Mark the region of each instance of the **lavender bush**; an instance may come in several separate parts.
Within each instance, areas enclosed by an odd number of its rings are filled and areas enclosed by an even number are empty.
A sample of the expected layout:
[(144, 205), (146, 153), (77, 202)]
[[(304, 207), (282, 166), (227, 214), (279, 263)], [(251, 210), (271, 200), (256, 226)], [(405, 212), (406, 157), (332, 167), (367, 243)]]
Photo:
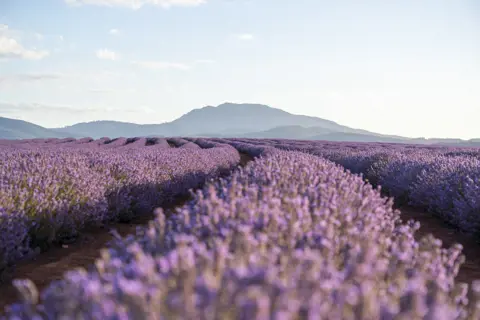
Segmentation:
[(168, 143), (174, 144), (173, 145), (178, 148), (182, 146), (190, 142), (190, 141), (187, 140), (182, 138), (177, 137), (167, 138)]
[(391, 201), (384, 198), (360, 177), (344, 171), (342, 167), (315, 156), (302, 153), (277, 151), (267, 157), (262, 157), (229, 177), (209, 184), (196, 194), (192, 201), (177, 210), (177, 214), (167, 218), (159, 208), (156, 219), (147, 227), (138, 229), (136, 235), (117, 239), (88, 272), (84, 270), (71, 271), (60, 281), (52, 283), (41, 295), (29, 280), (17, 280), (15, 284), (22, 297), (22, 301), (8, 308), (6, 319), (403, 319), (480, 319), (480, 282), (469, 285), (454, 282), (463, 259), (460, 244), (442, 250), (441, 242), (431, 236), (415, 242), (413, 233), (420, 226), (412, 221), (403, 224)]
[(452, 224), (463, 231), (480, 235), (480, 150), (476, 149), (394, 144), (333, 142), (317, 141), (302, 141), (275, 139), (224, 139), (223, 141), (235, 146), (246, 145), (247, 149), (262, 146), (286, 150), (300, 151), (320, 156), (341, 165), (353, 173), (360, 174), (369, 182), (381, 187), (385, 194), (394, 197), (396, 204), (402, 205), (406, 204), (428, 210)]
[(10, 268), (14, 262), (25, 255), (28, 249), (45, 249), (53, 243), (65, 243), (73, 240), (81, 229), (90, 224), (100, 224), (113, 220), (128, 221), (136, 215), (151, 211), (155, 207), (171, 202), (175, 197), (184, 194), (191, 188), (197, 187), (205, 181), (235, 167), (241, 161), (238, 152), (231, 146), (206, 150), (159, 149), (152, 147), (136, 148), (132, 142), (132, 147), (125, 146), (117, 148), (100, 149), (94, 146), (90, 149), (60, 148), (45, 148), (17, 149), (8, 147), (0, 149), (0, 241), (0, 275)]
[(167, 139), (163, 138), (153, 137), (149, 137), (146, 142), (146, 146), (148, 146), (156, 148), (170, 148), (170, 146), (167, 141)]

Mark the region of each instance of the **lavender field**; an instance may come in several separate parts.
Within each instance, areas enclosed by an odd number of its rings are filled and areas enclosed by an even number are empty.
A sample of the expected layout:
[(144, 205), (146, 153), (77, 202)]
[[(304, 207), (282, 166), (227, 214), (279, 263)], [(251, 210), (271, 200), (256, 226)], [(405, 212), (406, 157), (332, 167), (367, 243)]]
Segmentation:
[[(125, 238), (117, 234), (91, 266), (72, 265), (71, 271), (41, 290), (29, 279), (13, 280), (20, 299), (5, 308), (4, 319), (341, 319), (480, 319), (480, 281), (472, 279), (467, 283), (458, 281), (459, 270), (465, 260), (460, 243), (444, 249), (440, 240), (431, 235), (419, 238), (415, 236), (420, 224), (414, 221), (402, 221), (398, 208), (406, 205), (423, 210), (447, 223), (459, 234), (480, 235), (480, 153), (477, 149), (428, 147), (394, 144), (363, 144), (267, 139), (207, 139), (178, 138), (59, 139), (0, 141), (0, 274), (7, 282), (16, 265), (48, 253), (53, 246), (72, 243), (91, 227), (128, 222), (139, 216), (154, 213), (152, 220)], [(171, 210), (166, 208), (179, 197), (187, 195), (190, 189), (196, 189), (188, 201)], [(247, 163), (240, 161), (247, 155), (256, 159)]]

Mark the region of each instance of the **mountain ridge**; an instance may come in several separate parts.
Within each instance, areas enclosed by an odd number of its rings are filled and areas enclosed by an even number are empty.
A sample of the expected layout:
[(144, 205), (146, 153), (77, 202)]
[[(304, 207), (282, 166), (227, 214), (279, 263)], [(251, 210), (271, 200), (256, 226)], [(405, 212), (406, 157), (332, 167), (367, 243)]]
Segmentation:
[[(0, 117), (0, 139), (21, 139), (44, 138), (62, 138), (66, 136), (64, 134), (55, 132), (51, 130), (35, 124), (22, 120), (8, 118), (4, 117)], [(73, 134), (67, 137), (80, 138), (80, 136)]]
[[(172, 121), (159, 124), (138, 124), (116, 121), (94, 121), (81, 123), (61, 128), (51, 128), (56, 131), (65, 131), (80, 134), (86, 134), (85, 128), (93, 138), (107, 135), (105, 131), (101, 133), (92, 132), (92, 129), (104, 128), (115, 123), (117, 127), (122, 127), (121, 132), (112, 131), (110, 135), (118, 136), (135, 135), (173, 135), (196, 136), (205, 132), (211, 132), (213, 123), (215, 127), (213, 134), (245, 134), (251, 132), (263, 131), (283, 126), (296, 125), (308, 127), (319, 126), (336, 131), (385, 136), (381, 134), (361, 129), (356, 129), (341, 125), (333, 121), (311, 116), (293, 114), (286, 111), (262, 104), (244, 103), (239, 104), (226, 102), (214, 107), (209, 105), (192, 110)], [(128, 135), (124, 130), (129, 130)]]
[(156, 124), (137, 124), (128, 122), (109, 120), (100, 120), (77, 123), (73, 125), (56, 128), (45, 128), (29, 122), (0, 117), (0, 139), (14, 139), (41, 138), (90, 137), (95, 138), (108, 137), (112, 138), (126, 136), (130, 137), (141, 136), (184, 136), (264, 138), (275, 138), (313, 140), (372, 142), (388, 142), (418, 144), (436, 144), (462, 146), (480, 146), (480, 138), (465, 140), (452, 138), (442, 139), (409, 138), (396, 135), (387, 135), (341, 125), (331, 120), (310, 116), (293, 114), (283, 110), (262, 104), (225, 102), (215, 107), (210, 105), (191, 110), (173, 121)]

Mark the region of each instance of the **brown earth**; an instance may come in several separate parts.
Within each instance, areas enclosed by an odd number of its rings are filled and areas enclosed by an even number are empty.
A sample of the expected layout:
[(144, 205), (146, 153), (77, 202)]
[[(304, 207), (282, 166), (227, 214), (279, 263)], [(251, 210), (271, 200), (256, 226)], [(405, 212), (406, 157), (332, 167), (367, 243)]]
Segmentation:
[(444, 222), (439, 218), (434, 216), (433, 214), (409, 207), (402, 207), (398, 209), (401, 211), (401, 219), (405, 222), (411, 219), (418, 221), (421, 225), (415, 236), (417, 240), (426, 235), (431, 234), (442, 241), (444, 247), (449, 247), (457, 242), (463, 246), (463, 252), (466, 257), (466, 262), (462, 265), (456, 278), (459, 281), (469, 283), (473, 280), (480, 279), (480, 243), (479, 239), (465, 234), (457, 230), (453, 227)]
[[(140, 216), (129, 223), (116, 223), (103, 228), (90, 229), (82, 231), (81, 235), (74, 243), (67, 246), (60, 246), (54, 247), (36, 257), (35, 259), (19, 263), (13, 272), (12, 279), (16, 279), (29, 278), (34, 282), (39, 290), (46, 288), (52, 281), (61, 279), (65, 272), (75, 268), (82, 267), (87, 268), (94, 263), (99, 256), (99, 251), (106, 246), (114, 238), (110, 231), (116, 229), (120, 235), (125, 236), (129, 234), (135, 234), (136, 226), (146, 226), (148, 222), (154, 218), (153, 214)], [(17, 293), (10, 281), (0, 285), (0, 315), (6, 306), (19, 300)], [(183, 205), (192, 198), (188, 195), (177, 198), (171, 205), (163, 207), (167, 215)], [(240, 165), (243, 166), (254, 159), (251, 156), (241, 153), (241, 160)]]

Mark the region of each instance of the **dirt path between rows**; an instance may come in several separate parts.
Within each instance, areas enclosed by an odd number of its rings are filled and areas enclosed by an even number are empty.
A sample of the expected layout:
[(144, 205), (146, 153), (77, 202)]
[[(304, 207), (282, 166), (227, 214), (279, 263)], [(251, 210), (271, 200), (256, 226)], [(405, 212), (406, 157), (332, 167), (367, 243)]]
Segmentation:
[(411, 219), (418, 221), (421, 225), (420, 229), (416, 232), (416, 238), (417, 240), (426, 235), (431, 234), (442, 241), (444, 247), (449, 247), (456, 243), (460, 243), (463, 247), (463, 252), (466, 257), (466, 261), (460, 268), (458, 276), (456, 277), (457, 281), (469, 283), (473, 280), (480, 279), (480, 243), (479, 239), (462, 233), (433, 215), (433, 214), (409, 207), (402, 207), (398, 209), (401, 211), (401, 219), (405, 222)]
[[(82, 267), (87, 268), (94, 263), (99, 256), (99, 251), (107, 246), (108, 242), (114, 239), (109, 230), (116, 229), (120, 235), (125, 236), (129, 234), (135, 234), (136, 226), (144, 226), (154, 218), (153, 213), (135, 219), (129, 223), (116, 223), (104, 228), (89, 229), (82, 232), (80, 238), (74, 243), (67, 246), (55, 247), (41, 254), (33, 260), (22, 262), (16, 266), (12, 279), (29, 278), (34, 282), (39, 290), (43, 290), (52, 281), (61, 279), (65, 272), (75, 268)], [(10, 282), (0, 285), (0, 315), (4, 310), (5, 306), (18, 301), (17, 292)], [(189, 195), (177, 198), (172, 204), (162, 207), (167, 214), (188, 202), (191, 198)], [(241, 157), (240, 166), (244, 166), (254, 159), (251, 156), (241, 153)], [(223, 178), (229, 174), (224, 174)]]

